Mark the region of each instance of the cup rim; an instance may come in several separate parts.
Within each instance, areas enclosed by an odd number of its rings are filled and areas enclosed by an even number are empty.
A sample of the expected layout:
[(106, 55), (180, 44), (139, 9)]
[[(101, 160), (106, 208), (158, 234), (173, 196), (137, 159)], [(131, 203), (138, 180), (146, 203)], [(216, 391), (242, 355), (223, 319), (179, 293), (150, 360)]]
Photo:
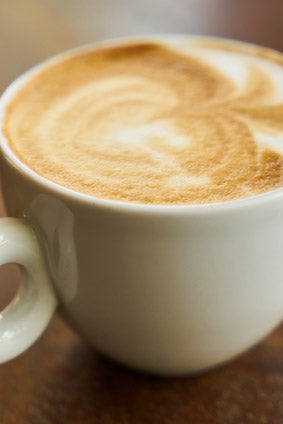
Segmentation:
[[(225, 211), (235, 211), (243, 208), (255, 206), (273, 199), (283, 198), (283, 187), (250, 197), (215, 203), (172, 205), (133, 203), (100, 198), (73, 190), (54, 182), (39, 174), (19, 159), (19, 157), (12, 150), (3, 132), (3, 121), (6, 107), (21, 87), (43, 69), (80, 52), (86, 52), (94, 48), (110, 44), (123, 42), (152, 40), (176, 37), (191, 38), (200, 38), (219, 39), (238, 44), (244, 44), (248, 46), (257, 46), (256, 44), (218, 36), (173, 33), (171, 34), (155, 34), (117, 37), (84, 44), (67, 50), (54, 55), (46, 59), (35, 65), (21, 74), (13, 81), (9, 84), (0, 97), (0, 152), (10, 164), (26, 177), (36, 183), (66, 198), (94, 206), (103, 209), (137, 213), (138, 212), (147, 213), (174, 214), (207, 213)], [(273, 50), (269, 46), (268, 49)]]

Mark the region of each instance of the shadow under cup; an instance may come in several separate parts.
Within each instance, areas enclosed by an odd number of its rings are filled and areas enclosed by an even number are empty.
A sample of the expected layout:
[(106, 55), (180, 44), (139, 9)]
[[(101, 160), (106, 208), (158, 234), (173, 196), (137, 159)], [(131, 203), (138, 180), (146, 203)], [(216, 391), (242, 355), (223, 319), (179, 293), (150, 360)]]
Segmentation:
[[(35, 173), (19, 160), (10, 148), (2, 133), (1, 138), (1, 172), (3, 192), (9, 216), (20, 219), (22, 225), (35, 231), (44, 259), (44, 272), (47, 286), (52, 287), (61, 306), (62, 313), (76, 330), (99, 352), (123, 364), (138, 370), (161, 375), (180, 375), (198, 372), (228, 361), (252, 346), (271, 331), (282, 320), (283, 302), (283, 222), (283, 189), (250, 198), (222, 203), (191, 206), (161, 206), (132, 204), (100, 199), (72, 191), (56, 184)], [(27, 324), (20, 349), (12, 357), (26, 349), (46, 327), (55, 307), (56, 301), (52, 301), (41, 326), (26, 344), (25, 340), (33, 324), (30, 318), (41, 294), (31, 271), (31, 279), (24, 277), (24, 284), (32, 293), (30, 307), (23, 307), (20, 315)], [(1, 115), (12, 97), (30, 74), (26, 74), (11, 85), (1, 99)], [(0, 341), (6, 344), (5, 337), (0, 325)], [(23, 265), (28, 269), (33, 258)], [(16, 331), (10, 336), (13, 340), (18, 337)], [(6, 322), (12, 318), (7, 313)], [(17, 312), (12, 319), (17, 320)]]

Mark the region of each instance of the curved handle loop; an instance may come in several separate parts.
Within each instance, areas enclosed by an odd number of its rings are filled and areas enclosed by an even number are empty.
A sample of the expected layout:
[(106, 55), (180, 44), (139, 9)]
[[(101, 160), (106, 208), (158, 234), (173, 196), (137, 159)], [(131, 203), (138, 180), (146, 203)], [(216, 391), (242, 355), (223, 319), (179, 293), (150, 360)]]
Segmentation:
[(36, 236), (31, 228), (22, 220), (14, 218), (0, 218), (0, 265), (7, 263), (15, 263), (20, 265), (22, 270), (22, 283), (17, 293), (11, 302), (0, 314), (0, 363), (10, 360), (25, 351), (41, 334), (49, 323), (55, 309), (57, 302)]

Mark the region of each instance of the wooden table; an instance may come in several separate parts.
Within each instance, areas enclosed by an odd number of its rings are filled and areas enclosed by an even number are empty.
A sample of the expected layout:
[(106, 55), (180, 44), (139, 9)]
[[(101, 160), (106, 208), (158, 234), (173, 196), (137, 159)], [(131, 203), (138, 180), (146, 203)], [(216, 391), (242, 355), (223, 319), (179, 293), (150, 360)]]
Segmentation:
[[(48, 329), (36, 344), (20, 357), (0, 366), (0, 424), (170, 424), (283, 424), (283, 325), (263, 342), (249, 352), (227, 365), (202, 375), (192, 377), (163, 379), (138, 374), (107, 361), (96, 354), (67, 327), (57, 314), (53, 319)], [(5, 277), (12, 278), (12, 270), (8, 270)]]
[[(200, 376), (175, 379), (160, 379), (134, 373), (107, 361), (98, 356), (69, 329), (56, 314), (47, 330), (37, 343), (19, 358), (0, 366), (0, 424), (222, 424), (283, 424), (283, 326), (279, 327), (275, 332), (251, 351), (228, 365)], [(200, 33), (237, 38), (270, 46), (283, 50), (283, 0), (145, 0), (79, 0), (0, 0), (0, 91), (21, 72), (46, 57), (73, 46), (103, 38), (125, 35), (159, 32), (177, 32)], [(0, 310), (11, 298), (18, 283), (17, 272), (13, 266), (7, 265), (0, 269)], [(0, 215), (5, 214), (0, 196)]]

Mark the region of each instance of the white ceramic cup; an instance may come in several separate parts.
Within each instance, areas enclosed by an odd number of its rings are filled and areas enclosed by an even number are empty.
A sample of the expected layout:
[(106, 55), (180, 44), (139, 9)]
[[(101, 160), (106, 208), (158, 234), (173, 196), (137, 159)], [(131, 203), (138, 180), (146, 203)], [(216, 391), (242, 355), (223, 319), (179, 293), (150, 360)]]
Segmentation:
[[(13, 358), (28, 348), (44, 330), (53, 314), (58, 298), (62, 314), (97, 351), (123, 364), (141, 371), (164, 375), (182, 375), (204, 370), (227, 361), (249, 348), (270, 332), (282, 319), (283, 303), (283, 189), (247, 199), (223, 203), (195, 206), (168, 206), (138, 205), (99, 199), (69, 190), (45, 179), (23, 164), (12, 151), (1, 132), (1, 169), (3, 193), (10, 218), (0, 219), (0, 263), (14, 262), (20, 264), (23, 271), (22, 285), (13, 301), (0, 315), (0, 363)], [(6, 106), (21, 86), (42, 68), (43, 64), (20, 77), (6, 90), (0, 102), (1, 120)]]

